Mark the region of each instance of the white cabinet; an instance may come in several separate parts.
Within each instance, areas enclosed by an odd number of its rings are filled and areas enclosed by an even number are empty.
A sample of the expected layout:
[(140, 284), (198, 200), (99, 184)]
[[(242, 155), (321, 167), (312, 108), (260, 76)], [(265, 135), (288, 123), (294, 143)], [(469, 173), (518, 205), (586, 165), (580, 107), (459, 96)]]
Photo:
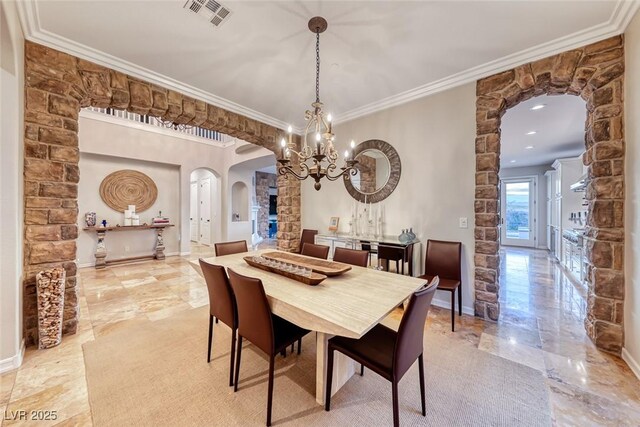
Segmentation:
[(576, 158), (560, 159), (556, 160), (551, 166), (555, 169), (554, 182), (554, 197), (552, 209), (552, 218), (550, 223), (556, 227), (557, 231), (555, 242), (556, 244), (555, 250), (556, 258), (563, 263), (568, 262), (571, 256), (570, 252), (565, 250), (561, 236), (564, 229), (571, 229), (579, 227), (581, 225), (572, 222), (570, 218), (572, 212), (577, 212), (582, 210), (582, 193), (578, 193), (571, 190), (570, 186), (579, 180), (584, 172), (581, 156)]

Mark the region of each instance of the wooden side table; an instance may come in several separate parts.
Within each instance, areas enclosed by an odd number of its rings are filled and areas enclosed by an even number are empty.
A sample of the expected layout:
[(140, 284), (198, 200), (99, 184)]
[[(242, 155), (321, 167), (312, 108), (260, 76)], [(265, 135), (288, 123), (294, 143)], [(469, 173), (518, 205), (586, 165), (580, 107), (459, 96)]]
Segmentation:
[[(85, 227), (83, 230), (97, 233), (98, 240), (95, 255), (95, 269), (101, 269), (110, 264), (129, 262), (147, 259), (158, 259), (160, 260), (165, 259), (164, 249), (165, 250), (163, 234), (165, 228), (175, 226), (172, 224), (163, 224), (161, 225), (118, 226), (108, 227)], [(137, 231), (140, 230), (155, 230), (156, 234), (156, 241), (153, 255), (132, 257), (115, 260), (107, 260), (107, 248), (105, 242), (107, 232), (116, 231)]]

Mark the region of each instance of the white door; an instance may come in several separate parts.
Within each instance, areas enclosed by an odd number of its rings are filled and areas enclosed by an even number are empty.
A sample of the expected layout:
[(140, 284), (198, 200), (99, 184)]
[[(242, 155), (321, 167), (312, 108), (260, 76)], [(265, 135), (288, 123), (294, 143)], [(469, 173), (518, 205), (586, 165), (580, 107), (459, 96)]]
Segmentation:
[(190, 241), (199, 241), (198, 230), (198, 186), (197, 182), (192, 182), (190, 190)]
[(535, 218), (536, 192), (535, 177), (507, 179), (501, 181), (501, 241), (502, 245), (517, 246), (534, 247), (536, 242), (536, 222)]
[(211, 244), (211, 192), (211, 181), (209, 177), (200, 181), (200, 189), (199, 193), (200, 207), (199, 218), (200, 216), (200, 237), (199, 242), (205, 244)]

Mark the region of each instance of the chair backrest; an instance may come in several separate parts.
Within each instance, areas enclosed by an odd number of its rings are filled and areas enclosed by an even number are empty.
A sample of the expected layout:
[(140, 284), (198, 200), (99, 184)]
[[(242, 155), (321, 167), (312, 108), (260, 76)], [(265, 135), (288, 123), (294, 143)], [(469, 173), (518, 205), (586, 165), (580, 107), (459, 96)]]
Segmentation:
[(336, 247), (334, 251), (333, 261), (338, 262), (354, 265), (356, 266), (367, 267), (368, 263), (369, 252), (365, 250), (357, 250), (353, 249)]
[(461, 280), (461, 242), (456, 242), (432, 240), (428, 240), (427, 245), (425, 261), (425, 275), (438, 276), (443, 279), (457, 280)]
[(314, 244), (315, 242), (315, 237), (318, 233), (318, 230), (307, 229), (303, 229), (302, 231), (300, 243), (298, 251), (298, 253), (301, 253), (304, 245), (306, 243)]
[(330, 247), (323, 245), (318, 245), (311, 243), (305, 243), (302, 247), (301, 255), (304, 255), (322, 259), (327, 259), (329, 253)]
[(423, 339), (425, 324), (429, 309), (439, 282), (439, 278), (435, 277), (429, 284), (417, 291), (412, 295), (405, 311), (398, 330), (395, 346), (394, 355), (394, 374), (398, 380), (408, 370), (423, 351)]
[(237, 327), (237, 311), (235, 297), (226, 273), (224, 267), (208, 263), (202, 259), (199, 259), (200, 266), (207, 286), (209, 298), (210, 314), (215, 316), (224, 323), (233, 328)]
[(378, 259), (383, 259), (393, 261), (400, 260), (404, 260), (405, 252), (405, 246), (398, 246), (386, 244), (382, 245), (382, 244), (378, 246)]
[(242, 240), (240, 241), (227, 242), (219, 243), (215, 243), (214, 247), (216, 256), (221, 256), (240, 253), (248, 252), (246, 240)]
[(241, 275), (228, 268), (229, 280), (233, 289), (236, 300), (238, 315), (238, 334), (247, 339), (263, 351), (269, 354), (273, 354), (274, 338), (271, 311), (268, 302), (261, 280)]

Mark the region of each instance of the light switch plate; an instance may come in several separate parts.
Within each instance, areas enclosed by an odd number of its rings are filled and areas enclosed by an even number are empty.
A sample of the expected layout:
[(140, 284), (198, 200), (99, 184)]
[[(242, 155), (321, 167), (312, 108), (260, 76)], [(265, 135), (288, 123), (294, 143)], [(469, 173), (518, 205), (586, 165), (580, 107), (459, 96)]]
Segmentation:
[(460, 217), (459, 220), (459, 228), (464, 228), (464, 229), (468, 228), (468, 221), (467, 217)]

